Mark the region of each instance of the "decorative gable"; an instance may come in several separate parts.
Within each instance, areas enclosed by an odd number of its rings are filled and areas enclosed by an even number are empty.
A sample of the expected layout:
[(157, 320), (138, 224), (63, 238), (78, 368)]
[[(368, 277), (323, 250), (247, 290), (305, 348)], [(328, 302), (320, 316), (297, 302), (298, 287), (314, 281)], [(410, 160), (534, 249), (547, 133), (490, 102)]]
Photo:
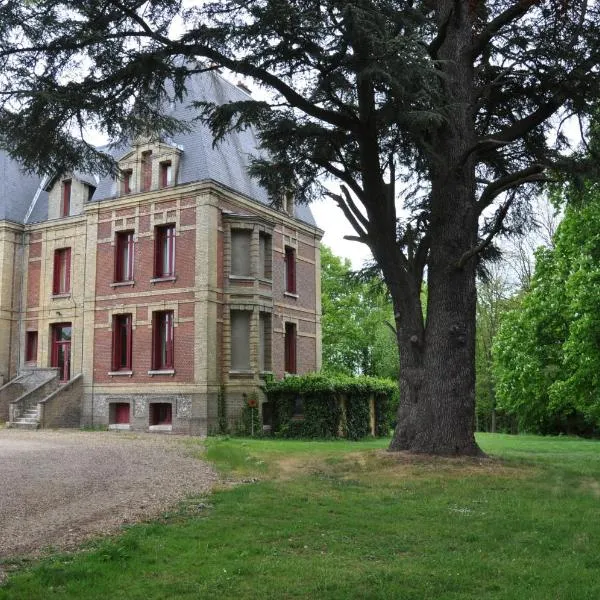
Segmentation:
[(51, 179), (46, 186), (46, 191), (48, 191), (48, 219), (54, 219), (63, 218), (82, 214), (85, 202), (90, 200), (96, 188), (95, 181), (93, 178), (76, 173), (68, 172), (60, 176), (57, 176)]
[(118, 195), (122, 196), (134, 193), (142, 193), (176, 185), (181, 153), (182, 152), (178, 147), (163, 142), (152, 140), (139, 140), (130, 151), (121, 158), (118, 162), (120, 174)]

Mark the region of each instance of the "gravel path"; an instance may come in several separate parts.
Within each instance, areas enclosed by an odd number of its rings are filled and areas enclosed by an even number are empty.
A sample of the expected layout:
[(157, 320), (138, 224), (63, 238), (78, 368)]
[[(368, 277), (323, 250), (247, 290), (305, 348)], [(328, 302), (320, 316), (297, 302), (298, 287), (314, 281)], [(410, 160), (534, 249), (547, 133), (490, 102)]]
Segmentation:
[(209, 465), (191, 456), (184, 437), (108, 432), (52, 431), (25, 431), (0, 429), (0, 560), (9, 556), (37, 554), (46, 547), (68, 548), (93, 535), (112, 532), (121, 525), (159, 514), (188, 495), (200, 495), (210, 490), (217, 478)]

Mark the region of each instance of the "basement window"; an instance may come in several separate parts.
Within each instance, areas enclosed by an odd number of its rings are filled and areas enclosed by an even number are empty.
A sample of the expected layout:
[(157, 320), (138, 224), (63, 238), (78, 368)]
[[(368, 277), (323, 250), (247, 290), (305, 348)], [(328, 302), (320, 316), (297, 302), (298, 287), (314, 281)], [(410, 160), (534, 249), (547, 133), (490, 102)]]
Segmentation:
[(130, 403), (109, 403), (109, 429), (129, 429), (130, 421)]
[(149, 423), (151, 431), (170, 430), (172, 425), (172, 403), (150, 403), (150, 419)]

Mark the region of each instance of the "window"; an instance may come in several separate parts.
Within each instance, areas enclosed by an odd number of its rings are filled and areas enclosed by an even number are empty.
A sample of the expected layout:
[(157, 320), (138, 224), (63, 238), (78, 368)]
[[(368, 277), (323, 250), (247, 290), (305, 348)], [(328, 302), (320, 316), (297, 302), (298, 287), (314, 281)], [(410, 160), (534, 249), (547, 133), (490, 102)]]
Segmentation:
[(172, 185), (172, 165), (171, 161), (165, 161), (160, 163), (160, 187), (163, 188)]
[(297, 357), (296, 346), (297, 342), (296, 327), (295, 323), (285, 323), (284, 358), (284, 368), (285, 372), (294, 374), (297, 373), (297, 366), (296, 355)]
[(71, 190), (72, 184), (71, 180), (65, 180), (62, 184), (62, 195), (61, 212), (60, 217), (70, 216), (71, 194)]
[(114, 278), (115, 282), (124, 282), (133, 281), (134, 255), (134, 231), (125, 231), (117, 233), (116, 237), (115, 252), (115, 269)]
[(288, 190), (283, 193), (282, 202), (282, 210), (289, 214), (293, 216), (294, 210), (294, 193), (290, 190)]
[(122, 194), (125, 195), (132, 193), (132, 184), (133, 170), (129, 169), (122, 171)]
[(112, 370), (117, 371), (122, 370), (131, 371), (132, 367), (132, 318), (131, 314), (113, 315), (113, 320), (112, 359)]
[(128, 425), (130, 422), (130, 407), (129, 403), (109, 403), (109, 424), (114, 425)]
[(287, 246), (285, 248), (284, 268), (285, 270), (285, 291), (289, 293), (296, 293), (296, 257), (294, 248)]
[(150, 403), (150, 426), (163, 425), (172, 425), (172, 405), (169, 403)]
[(246, 371), (250, 369), (250, 351), (249, 336), (250, 318), (251, 314), (250, 311), (232, 310), (230, 314), (231, 318), (231, 370), (238, 371)]
[(152, 151), (146, 151), (142, 152), (141, 167), (141, 184), (140, 188), (143, 193), (151, 189), (152, 179)]
[(261, 232), (259, 236), (259, 277), (265, 279), (272, 279), (272, 265), (271, 236)]
[(70, 291), (70, 280), (71, 258), (71, 248), (63, 248), (61, 249), (55, 250), (54, 257), (53, 288), (53, 294), (56, 295), (68, 294)]
[(231, 275), (238, 276), (251, 276), (251, 254), (250, 249), (252, 232), (249, 230), (231, 230)]
[(169, 370), (174, 368), (174, 352), (173, 319), (173, 311), (161, 311), (153, 313), (153, 362), (152, 366), (153, 370)]
[(261, 372), (271, 371), (271, 314), (261, 312), (259, 315), (259, 368)]
[(38, 331), (26, 331), (25, 352), (25, 361), (30, 363), (37, 361)]
[(175, 224), (160, 226), (155, 228), (155, 264), (154, 275), (156, 278), (175, 277)]

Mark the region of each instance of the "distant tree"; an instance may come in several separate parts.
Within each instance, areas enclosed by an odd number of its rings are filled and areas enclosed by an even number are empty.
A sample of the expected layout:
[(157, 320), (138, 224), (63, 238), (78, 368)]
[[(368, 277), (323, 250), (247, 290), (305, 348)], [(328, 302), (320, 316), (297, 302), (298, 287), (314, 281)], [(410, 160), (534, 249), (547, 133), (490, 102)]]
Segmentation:
[[(547, 178), (548, 169), (575, 171), (597, 164), (592, 160), (574, 160), (560, 125), (570, 116), (585, 120), (593, 99), (600, 97), (600, 6), (597, 2), (545, 0), (346, 0), (220, 0), (183, 11), (180, 0), (82, 0), (78, 2), (5, 0), (0, 5), (0, 142), (29, 166), (66, 167), (93, 159), (93, 151), (67, 131), (95, 123), (113, 137), (134, 134), (151, 125), (166, 132), (177, 126), (161, 115), (159, 103), (170, 94), (164, 80), (174, 81), (174, 96), (181, 96), (191, 72), (221, 65), (273, 91), (273, 102), (251, 100), (223, 105), (197, 107), (218, 138), (253, 123), (270, 158), (255, 161), (253, 171), (278, 203), (283, 191), (292, 188), (301, 202), (329, 192), (356, 231), (355, 239), (368, 245), (381, 270), (392, 299), (401, 365), (398, 425), (389, 449), (444, 454), (479, 454), (474, 437), (476, 266), (493, 248), (495, 236), (506, 231), (521, 232), (529, 225), (529, 201)], [(188, 27), (182, 35), (169, 37), (170, 26), (179, 17)], [(420, 298), (425, 274), (429, 293), (425, 313)], [(341, 186), (322, 189), (324, 174)], [(189, 61), (203, 57), (204, 65)]]
[(387, 294), (378, 281), (361, 280), (353, 273), (349, 260), (338, 257), (326, 246), (322, 246), (321, 253), (322, 325), (322, 342), (323, 370), (330, 373), (359, 374), (397, 379), (398, 359), (395, 335), (392, 328), (394, 323), (392, 304)]
[(566, 210), (565, 216), (556, 233), (554, 247), (537, 251), (535, 268), (530, 290), (524, 295), (518, 308), (507, 315), (501, 326), (494, 345), (496, 387), (499, 406), (516, 416), (522, 429), (542, 433), (592, 433), (600, 429), (600, 184), (587, 183), (583, 191), (571, 188), (568, 194), (572, 203)]

